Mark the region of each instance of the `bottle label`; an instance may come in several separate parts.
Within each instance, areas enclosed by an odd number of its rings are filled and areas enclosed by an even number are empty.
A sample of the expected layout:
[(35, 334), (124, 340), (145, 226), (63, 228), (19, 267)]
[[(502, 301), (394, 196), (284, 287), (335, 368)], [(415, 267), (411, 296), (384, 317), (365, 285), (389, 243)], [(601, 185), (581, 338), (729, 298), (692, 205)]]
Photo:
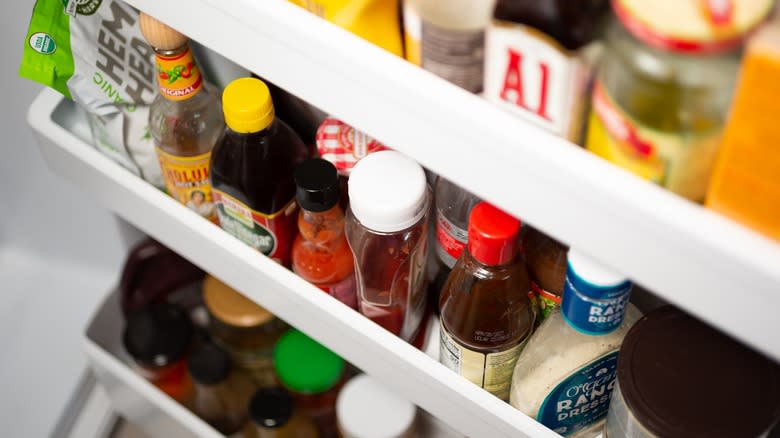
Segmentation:
[(340, 281), (329, 285), (317, 285), (317, 287), (353, 309), (357, 309), (356, 282), (355, 275), (353, 274)]
[(618, 352), (614, 351), (601, 357), (579, 369), (563, 380), (546, 396), (538, 412), (537, 421), (563, 436), (571, 435), (600, 421), (606, 417), (615, 383), (618, 357)]
[(531, 280), (531, 290), (533, 291), (534, 299), (538, 307), (539, 311), (538, 319), (540, 323), (545, 320), (554, 309), (560, 305), (562, 298), (554, 294), (543, 289)]
[[(510, 391), (512, 374), (519, 355), (528, 340), (528, 336), (516, 346), (500, 352), (486, 354), (472, 350), (463, 346), (452, 338), (442, 321), (441, 323), (440, 350), (440, 362), (448, 368), (475, 384), (481, 387), (502, 400), (508, 401)], [(495, 335), (491, 333), (476, 333), (478, 335), (488, 339)]]
[(451, 270), (460, 257), (468, 241), (468, 234), (467, 230), (460, 228), (446, 218), (440, 209), (437, 209), (436, 237), (437, 243), (435, 247), (437, 256)]
[(643, 178), (665, 187), (691, 200), (699, 201), (704, 198), (712, 169), (716, 158), (720, 136), (720, 126), (703, 133), (663, 132), (643, 126), (625, 113), (607, 93), (606, 89), (598, 81), (594, 87), (592, 99), (593, 109), (591, 114), (586, 146), (590, 151)]
[(484, 95), (486, 99), (511, 112), (573, 142), (579, 142), (582, 134), (587, 89), (592, 76), (593, 68), (586, 55), (594, 51), (595, 44), (573, 52), (566, 51), (557, 41), (531, 27), (509, 22), (497, 21), (489, 27), (486, 38), (485, 89)]
[(624, 318), (629, 299), (632, 286), (631, 282), (627, 281), (617, 286), (608, 288), (588, 287), (583, 284), (569, 268), (564, 285), (564, 291), (561, 303), (562, 318), (571, 326), (582, 333), (594, 336), (608, 334), (620, 327)]
[(186, 48), (182, 53), (172, 57), (166, 57), (158, 54), (156, 57), (156, 65), (159, 90), (162, 96), (170, 100), (177, 101), (185, 100), (193, 96), (199, 92), (203, 84), (202, 76), (200, 71), (189, 48)]
[(422, 19), (422, 36), (421, 43), (422, 49), (421, 62), (423, 68), (473, 93), (481, 93), (483, 86), (484, 48), (485, 34), (483, 30), (464, 30), (443, 28)]
[(169, 154), (157, 146), (156, 150), (166, 188), (170, 196), (202, 216), (216, 223), (216, 212), (212, 197), (212, 190), (209, 179), (209, 165), (211, 153), (185, 157)]
[(337, 119), (328, 117), (324, 120), (319, 127), (316, 134), (316, 142), (321, 158), (330, 161), (342, 175), (349, 176), (352, 169), (359, 160), (372, 153), (389, 149), (368, 135)]
[(289, 266), (292, 241), (295, 235), (297, 216), (297, 205), (294, 199), (290, 200), (286, 206), (278, 211), (271, 214), (264, 214), (253, 210), (237, 199), (219, 190), (214, 189), (214, 198), (220, 226), (226, 231), (243, 242), (279, 263), (285, 266)]

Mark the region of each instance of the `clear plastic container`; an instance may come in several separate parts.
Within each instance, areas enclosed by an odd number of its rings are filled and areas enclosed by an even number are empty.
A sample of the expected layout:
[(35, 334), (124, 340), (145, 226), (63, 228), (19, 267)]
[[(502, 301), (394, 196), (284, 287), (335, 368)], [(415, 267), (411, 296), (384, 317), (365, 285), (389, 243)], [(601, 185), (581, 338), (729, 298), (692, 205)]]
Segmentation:
[(347, 238), (354, 255), (358, 289), (358, 308), (362, 314), (403, 339), (418, 346), (422, 344), (421, 328), (426, 309), (426, 263), (430, 202), (431, 196), (422, 167), (409, 158), (395, 151), (384, 151), (369, 155), (357, 163), (352, 172), (349, 182), (350, 207), (348, 212), (346, 228)]

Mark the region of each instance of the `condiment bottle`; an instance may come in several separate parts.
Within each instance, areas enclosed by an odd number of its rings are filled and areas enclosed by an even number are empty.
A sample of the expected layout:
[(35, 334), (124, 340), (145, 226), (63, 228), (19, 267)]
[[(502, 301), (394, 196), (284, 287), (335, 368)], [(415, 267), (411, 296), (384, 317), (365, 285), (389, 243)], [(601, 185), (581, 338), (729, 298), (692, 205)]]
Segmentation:
[(156, 145), (156, 149), (167, 191), (175, 199), (209, 220), (216, 222), (216, 216), (209, 179), (209, 165), (212, 149), (225, 128), (217, 91), (205, 82), (189, 47), (188, 38), (146, 14), (140, 13), (139, 25), (145, 38), (155, 50), (157, 75), (160, 93), (150, 107), (149, 128)]
[(498, 0), (494, 13), (494, 20), (486, 33), (485, 66), (485, 98), (506, 110), (574, 142), (580, 143), (585, 116), (588, 88), (599, 47), (595, 42), (608, 10), (608, 0)]
[(416, 406), (393, 392), (376, 380), (365, 374), (361, 374), (348, 381), (339, 395), (337, 402), (337, 414), (339, 429), (343, 438), (415, 438)]
[(249, 413), (252, 423), (245, 435), (249, 438), (317, 438), (319, 435), (313, 423), (296, 409), (292, 398), (288, 392), (280, 387), (260, 389), (256, 392), (249, 403)]
[(274, 364), (278, 380), (291, 394), (298, 409), (313, 421), (321, 437), (328, 438), (337, 436), (337, 427), (335, 410), (337, 397), (345, 378), (345, 362), (338, 356), (300, 331), (293, 329), (281, 337), (274, 351)]
[(358, 308), (362, 314), (408, 342), (421, 346), (424, 332), (421, 328), (426, 306), (426, 261), (430, 195), (424, 171), (415, 161), (395, 151), (384, 151), (369, 155), (357, 163), (352, 172), (349, 182), (350, 207), (347, 215), (346, 232), (348, 241), (354, 255), (358, 284)]
[(335, 166), (324, 159), (309, 159), (297, 167), (295, 174), (297, 188), (296, 199), (301, 209), (298, 219), (299, 233), (295, 240), (292, 251), (292, 268), (295, 273), (345, 304), (353, 308), (357, 308), (353, 257), (344, 233), (345, 215), (339, 204), (340, 191), (338, 174)]
[(261, 386), (272, 386), (275, 382), (273, 367), (273, 348), (282, 334), (288, 330), (287, 324), (262, 307), (231, 288), (213, 276), (208, 275), (203, 284), (203, 299), (209, 314), (209, 332), (214, 342), (229, 353), (234, 364), (249, 373), (256, 383)]
[(470, 213), (475, 205), (480, 202), (479, 198), (448, 180), (440, 176), (436, 179), (435, 194), (435, 213), (436, 217), (435, 232), (435, 238), (433, 244), (435, 256), (428, 262), (432, 264), (432, 279), (428, 294), (433, 308), (438, 314), (440, 293), (451, 270), (460, 257), (468, 241), (468, 225)]
[(192, 384), (187, 371), (186, 357), (189, 351), (193, 337), (192, 323), (184, 310), (172, 304), (162, 303), (151, 305), (144, 309), (133, 313), (128, 316), (123, 335), (124, 348), (133, 360), (139, 373), (165, 393), (181, 403), (187, 402), (192, 392)]
[(667, 306), (649, 313), (631, 328), (624, 340), (617, 366), (617, 379), (606, 423), (604, 436), (634, 438), (669, 437), (716, 438), (767, 436), (767, 432), (780, 417), (780, 367), (775, 363), (698, 320), (671, 306)]
[(440, 362), (449, 368), (503, 400), (508, 400), (512, 371), (519, 354), (533, 331), (535, 312), (528, 296), (530, 288), (527, 271), (522, 261), (518, 256), (518, 236), (521, 226), (520, 221), (485, 202), (481, 202), (472, 209), (469, 221), (469, 237), (468, 246), (448, 277), (441, 294), (441, 335)]
[(512, 379), (510, 398), (511, 405), (563, 436), (590, 437), (597, 434), (606, 416), (615, 377), (619, 349), (628, 330), (642, 315), (629, 301), (632, 284), (627, 279), (572, 248), (568, 254), (568, 268), (561, 307), (554, 310), (531, 338), (517, 361)]
[(248, 376), (238, 371), (233, 367), (229, 354), (212, 343), (206, 343), (193, 351), (188, 360), (188, 368), (193, 381), (194, 389), (192, 398), (188, 404), (191, 410), (199, 417), (223, 434), (230, 435), (240, 431), (248, 421), (247, 405), (256, 387)]
[[(444, 2), (437, 0), (410, 0), (405, 7), (406, 14), (415, 14), (419, 19), (406, 20), (408, 25), (420, 25), (419, 29), (407, 29), (407, 33), (420, 35), (420, 63), (423, 68), (473, 93), (482, 92), (483, 82), (485, 29), (488, 25), (496, 0), (451, 0)], [(412, 62), (416, 61), (412, 54)]]
[(537, 325), (544, 321), (554, 309), (560, 305), (564, 287), (567, 267), (567, 257), (568, 247), (543, 233), (533, 228), (528, 227), (525, 238), (525, 259), (531, 281), (532, 296), (539, 311), (537, 318)]
[(717, 152), (738, 68), (740, 47), (746, 34), (755, 28), (770, 11), (773, 2), (769, 0), (748, 1), (734, 0), (729, 2), (660, 0), (650, 2), (638, 0), (614, 0), (612, 4), (620, 23), (613, 23), (608, 34), (606, 54), (601, 61), (592, 96), (592, 110), (586, 143), (590, 151), (641, 177), (693, 201), (703, 201)]
[(230, 83), (223, 92), (223, 104), (227, 128), (213, 150), (211, 165), (211, 176), (220, 224), (222, 228), (240, 240), (285, 266), (290, 266), (291, 250), (296, 231), (297, 207), (295, 200), (295, 185), (293, 177), (295, 167), (309, 157), (309, 150), (295, 133), (282, 121), (275, 118), (273, 105), (268, 87), (257, 78), (241, 78)]

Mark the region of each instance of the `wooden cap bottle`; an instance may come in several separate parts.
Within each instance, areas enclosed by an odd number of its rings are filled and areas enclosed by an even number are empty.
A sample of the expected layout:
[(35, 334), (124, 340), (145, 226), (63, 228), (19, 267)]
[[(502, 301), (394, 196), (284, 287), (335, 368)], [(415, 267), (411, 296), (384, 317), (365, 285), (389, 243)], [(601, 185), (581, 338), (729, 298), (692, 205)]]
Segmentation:
[(144, 13), (140, 13), (139, 18), (139, 26), (142, 33), (149, 44), (157, 50), (169, 51), (178, 49), (184, 46), (188, 41), (188, 37), (150, 16)]

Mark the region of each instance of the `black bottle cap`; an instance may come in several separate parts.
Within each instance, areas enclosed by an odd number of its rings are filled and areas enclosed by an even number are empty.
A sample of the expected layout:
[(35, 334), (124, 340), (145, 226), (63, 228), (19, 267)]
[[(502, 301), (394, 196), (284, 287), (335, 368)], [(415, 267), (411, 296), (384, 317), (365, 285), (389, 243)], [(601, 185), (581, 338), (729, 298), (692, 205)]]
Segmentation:
[(206, 343), (195, 350), (190, 356), (188, 360), (188, 369), (194, 381), (206, 385), (211, 385), (219, 383), (225, 380), (229, 375), (231, 368), (231, 360), (227, 352), (212, 343)]
[(333, 164), (323, 159), (309, 159), (299, 165), (296, 169), (294, 177), (297, 188), (296, 191), (296, 198), (301, 208), (308, 211), (317, 212), (322, 212), (328, 210), (334, 206), (339, 202), (340, 189), (337, 170)]
[(184, 356), (190, 346), (193, 334), (192, 324), (186, 312), (181, 308), (175, 305), (167, 303), (158, 303), (129, 315), (123, 336), (123, 343), (127, 352), (141, 365), (152, 368), (163, 367), (175, 362)]
[(249, 403), (249, 415), (253, 422), (259, 426), (267, 428), (278, 428), (283, 426), (288, 422), (292, 415), (293, 411), (293, 401), (288, 392), (281, 388), (265, 388), (257, 390)]

